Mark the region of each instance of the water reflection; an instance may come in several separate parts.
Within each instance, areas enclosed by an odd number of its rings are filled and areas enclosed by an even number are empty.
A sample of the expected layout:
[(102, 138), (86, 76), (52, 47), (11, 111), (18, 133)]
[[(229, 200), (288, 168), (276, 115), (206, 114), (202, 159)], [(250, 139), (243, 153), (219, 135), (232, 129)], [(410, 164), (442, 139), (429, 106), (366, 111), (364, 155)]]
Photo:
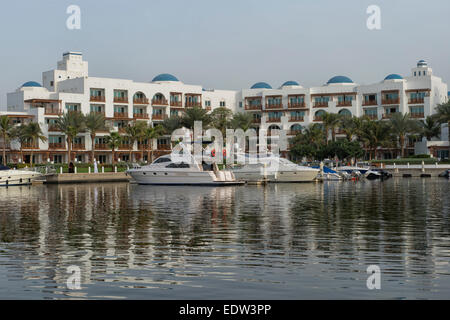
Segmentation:
[[(256, 298), (445, 298), (450, 292), (449, 182), (444, 180), (397, 179), (384, 182), (330, 182), (322, 184), (280, 184), (218, 188), (143, 186), (124, 184), (38, 186), (0, 189), (0, 298)], [(379, 264), (383, 273), (382, 291), (374, 292), (366, 289), (366, 267), (371, 264)], [(66, 267), (76, 265), (81, 268), (83, 289), (79, 292), (66, 289)]]

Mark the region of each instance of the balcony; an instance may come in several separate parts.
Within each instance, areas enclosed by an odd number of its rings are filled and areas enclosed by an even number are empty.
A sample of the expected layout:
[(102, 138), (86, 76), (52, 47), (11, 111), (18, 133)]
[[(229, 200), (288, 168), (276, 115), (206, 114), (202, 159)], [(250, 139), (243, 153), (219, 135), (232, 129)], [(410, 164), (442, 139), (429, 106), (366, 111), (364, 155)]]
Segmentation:
[(306, 106), (305, 102), (299, 102), (295, 103), (288, 103), (288, 108), (292, 109), (297, 108), (306, 108)]
[(123, 103), (127, 104), (128, 102), (128, 97), (114, 97), (114, 103)]
[(338, 101), (336, 106), (339, 107), (352, 106), (352, 101)]
[(132, 145), (127, 143), (123, 143), (125, 144), (120, 144), (118, 148), (120, 150), (130, 150), (132, 149)]
[(266, 122), (269, 123), (274, 123), (281, 122), (281, 117), (274, 117), (272, 118), (268, 118)]
[(74, 143), (72, 146), (72, 150), (85, 150), (85, 144), (83, 143)]
[(148, 105), (149, 103), (149, 99), (147, 98), (134, 98), (133, 101), (134, 104), (143, 104)]
[(424, 118), (424, 113), (411, 113), (410, 116), (412, 118), (420, 118), (418, 119)]
[(152, 105), (160, 105), (164, 106), (168, 105), (168, 101), (165, 99), (153, 99), (152, 101)]
[(39, 149), (39, 147), (37, 143), (33, 144), (34, 143), (24, 143), (20, 146), (22, 146), (22, 149)]
[(313, 107), (316, 108), (327, 108), (328, 106), (328, 102), (314, 102)]
[(149, 148), (148, 144), (138, 144), (138, 150), (143, 151), (149, 150)]
[(374, 114), (365, 114), (364, 116), (372, 120), (376, 120), (378, 119), (378, 115)]
[(133, 119), (148, 119), (150, 118), (148, 114), (146, 113), (134, 113), (133, 117), (135, 118)]
[(287, 133), (288, 136), (295, 136), (301, 133), (301, 130), (289, 130)]
[(170, 104), (171, 107), (177, 107), (181, 108), (182, 106), (182, 102), (180, 101), (171, 101)]
[(48, 132), (56, 132), (61, 131), (60, 129), (57, 125), (53, 124), (49, 124), (48, 127)]
[(105, 112), (103, 111), (91, 111), (91, 113), (95, 114), (99, 114), (103, 115), (104, 118), (105, 116)]
[(245, 110), (260, 110), (262, 109), (262, 105), (261, 104), (257, 104), (255, 105), (245, 105)]
[(322, 121), (322, 117), (318, 116), (315, 116), (313, 120), (315, 122), (321, 122)]
[(114, 118), (128, 118), (128, 113), (126, 112), (114, 112)]
[(253, 124), (260, 124), (261, 122), (261, 118), (254, 118), (252, 121)]
[(105, 96), (90, 96), (90, 101), (93, 102), (105, 102)]
[(410, 104), (423, 104), (424, 102), (424, 98), (410, 98), (408, 102)]
[(389, 113), (385, 113), (382, 115), (382, 119), (388, 119), (393, 118), (391, 117), (395, 114), (399, 114), (399, 112), (393, 112)]
[(289, 118), (289, 122), (302, 122), (304, 121), (304, 117), (300, 117), (301, 116), (297, 117), (291, 117)]
[(56, 109), (48, 109), (46, 108), (44, 112), (44, 115), (48, 115), (61, 116), (62, 114), (62, 112), (60, 110)]
[(11, 148), (10, 143), (6, 143), (6, 144), (2, 142), (0, 142), (0, 148), (1, 150), (5, 149), (9, 149)]
[(119, 127), (118, 130), (118, 132), (124, 134), (122, 133), (126, 133), (126, 127)]
[(400, 102), (400, 98), (396, 98), (392, 99), (382, 99), (382, 103), (383, 105), (394, 104), (399, 104)]
[(157, 146), (157, 150), (171, 150), (171, 148), (170, 144), (158, 144)]
[(364, 100), (362, 104), (364, 106), (374, 106), (378, 105), (377, 100)]
[(152, 116), (152, 120), (162, 120), (167, 119), (167, 115), (165, 114), (153, 114)]
[(185, 107), (189, 108), (190, 107), (196, 107), (201, 108), (201, 102), (186, 102), (185, 105)]
[(107, 144), (101, 143), (96, 143), (95, 145), (95, 149), (98, 150), (108, 150), (110, 149)]
[(266, 104), (265, 107), (265, 109), (282, 109), (283, 107), (283, 105), (281, 104)]
[(66, 149), (65, 144), (66, 143), (49, 143), (49, 150), (60, 149)]

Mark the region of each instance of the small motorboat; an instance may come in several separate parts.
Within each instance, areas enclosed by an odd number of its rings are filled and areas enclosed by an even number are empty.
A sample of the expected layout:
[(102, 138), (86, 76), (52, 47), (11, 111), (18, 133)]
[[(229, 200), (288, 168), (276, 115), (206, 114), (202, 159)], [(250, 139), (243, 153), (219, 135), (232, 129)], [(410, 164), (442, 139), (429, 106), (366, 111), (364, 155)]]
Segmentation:
[[(344, 180), (344, 176), (346, 179), (346, 177), (343, 173), (339, 173), (336, 171), (329, 168), (323, 165), (317, 177), (318, 180), (323, 181), (339, 181)], [(312, 168), (315, 168), (320, 169), (321, 167), (319, 166), (315, 166)]]
[(450, 169), (449, 169), (447, 170), (446, 170), (440, 174), (439, 173), (439, 177), (441, 177), (449, 179), (450, 177)]
[(382, 174), (380, 172), (373, 170), (369, 170), (364, 173), (364, 177), (369, 180), (375, 180), (380, 179), (382, 178)]
[(28, 185), (32, 184), (33, 181), (43, 176), (42, 174), (36, 171), (23, 169), (21, 170), (12, 169), (6, 166), (0, 165), (0, 186), (9, 186)]

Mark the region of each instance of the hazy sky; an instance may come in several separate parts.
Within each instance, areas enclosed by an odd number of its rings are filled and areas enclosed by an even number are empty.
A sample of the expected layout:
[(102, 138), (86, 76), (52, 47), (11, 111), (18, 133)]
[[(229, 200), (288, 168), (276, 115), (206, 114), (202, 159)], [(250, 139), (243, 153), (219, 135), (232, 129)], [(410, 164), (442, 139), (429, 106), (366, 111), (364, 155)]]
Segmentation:
[[(304, 86), (321, 85), (334, 75), (347, 75), (358, 83), (370, 83), (380, 81), (389, 73), (407, 75), (419, 59), (426, 59), (436, 75), (448, 82), (450, 78), (450, 0), (369, 0), (281, 0), (277, 1), (249, 0), (232, 1), (198, 0), (127, 0), (40, 0), (2, 2), (0, 13), (1, 50), (0, 105), (6, 105), (6, 92), (12, 92), (23, 83), (30, 80), (41, 81), (41, 72), (52, 69), (65, 51), (82, 51), (90, 66), (89, 75), (94, 76), (132, 79), (138, 81), (149, 81), (158, 73), (172, 73), (185, 83), (202, 85), (207, 88), (230, 89), (249, 88), (254, 82), (265, 81), (277, 87), (287, 80), (295, 80)], [(371, 31), (366, 28), (366, 9), (373, 3), (381, 8), (381, 31)], [(81, 30), (68, 30), (66, 8), (73, 3), (81, 7)]]

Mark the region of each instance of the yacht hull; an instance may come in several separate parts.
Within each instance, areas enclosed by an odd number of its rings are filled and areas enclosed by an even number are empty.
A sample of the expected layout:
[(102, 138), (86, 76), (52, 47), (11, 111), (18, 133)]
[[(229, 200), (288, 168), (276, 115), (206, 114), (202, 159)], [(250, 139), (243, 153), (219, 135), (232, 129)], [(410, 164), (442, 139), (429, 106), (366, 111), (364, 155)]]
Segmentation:
[(137, 170), (135, 171), (128, 171), (128, 173), (138, 184), (145, 185), (187, 185), (210, 186), (216, 186), (235, 185), (244, 184), (240, 181), (217, 181), (213, 172), (163, 172), (147, 171)]
[(9, 171), (4, 171), (0, 172), (0, 187), (16, 186), (25, 185), (31, 185), (33, 181), (41, 176), (41, 174), (34, 172), (30, 172), (14, 170), (7, 170)]

